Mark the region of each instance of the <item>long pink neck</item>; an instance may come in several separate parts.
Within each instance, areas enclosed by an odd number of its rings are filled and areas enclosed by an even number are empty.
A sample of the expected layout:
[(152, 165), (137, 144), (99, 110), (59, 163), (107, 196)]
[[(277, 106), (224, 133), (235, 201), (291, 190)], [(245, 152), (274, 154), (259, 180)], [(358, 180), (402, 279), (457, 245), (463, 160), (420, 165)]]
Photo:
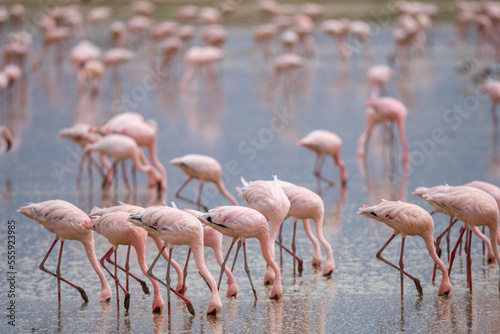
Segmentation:
[(441, 287), (448, 286), (452, 287), (451, 286), (450, 280), (449, 278), (448, 271), (445, 265), (441, 260), (437, 254), (435, 248), (434, 242), (432, 236), (428, 237), (423, 237), (425, 243), (429, 254), (436, 264), (440, 267), (442, 274), (442, 275)]
[[(273, 257), (273, 252), (271, 248), (271, 243), (267, 234), (259, 238), (259, 240), (261, 247), (262, 254), (264, 258), (268, 265), (272, 268), (275, 273), (275, 280), (273, 288), (271, 292), (271, 297), (274, 297), (276, 295), (280, 298), (282, 294), (283, 290), (281, 280), (281, 272), (278, 266)], [(274, 242), (272, 246), (274, 249)]]
[(89, 261), (97, 274), (100, 280), (101, 284), (101, 299), (100, 297), (101, 302), (105, 301), (109, 298), (111, 298), (111, 288), (105, 277), (105, 276), (100, 266), (95, 253), (94, 241), (93, 237), (86, 239), (82, 241)]
[[(217, 283), (206, 266), (204, 258), (203, 242), (202, 241), (199, 243), (195, 243), (193, 242), (190, 246), (197, 266), (200, 273), (208, 284), (210, 288), (211, 292), (211, 299), (209, 308), (211, 308), (215, 305), (222, 307), (222, 302), (221, 302), (217, 287)], [(210, 309), (207, 311), (211, 312), (214, 310)]]
[(154, 313), (156, 307), (163, 308), (163, 300), (161, 296), (160, 287), (158, 281), (148, 276), (147, 272), (148, 268), (146, 264), (145, 251), (146, 243), (141, 241), (141, 242), (134, 246), (137, 255), (138, 263), (142, 271), (146, 277), (150, 280), (153, 287), (153, 293), (154, 295), (152, 308)]
[(227, 190), (221, 180), (220, 181), (215, 183), (215, 184), (219, 190), (232, 204), (237, 206), (238, 204), (238, 203), (231, 193)]
[(162, 189), (166, 189), (167, 187), (167, 173), (165, 168), (161, 163), (158, 158), (157, 151), (157, 137), (155, 134), (154, 138), (148, 147), (152, 165), (160, 172), (161, 176)]

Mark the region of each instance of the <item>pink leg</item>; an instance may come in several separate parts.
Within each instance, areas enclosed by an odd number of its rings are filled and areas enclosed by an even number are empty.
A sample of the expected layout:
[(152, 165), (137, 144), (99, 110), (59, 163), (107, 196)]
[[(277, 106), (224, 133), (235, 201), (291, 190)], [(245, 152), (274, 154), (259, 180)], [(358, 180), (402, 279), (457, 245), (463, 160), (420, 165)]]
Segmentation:
[[(412, 276), (403, 270), (403, 268), (398, 267), (385, 259), (381, 255), (384, 250), (394, 238), (397, 235), (393, 234), (389, 239), (377, 253), (376, 258), (389, 265), (414, 281), (417, 290), (420, 295), (422, 295), (423, 291), (420, 283), (418, 279)], [(402, 247), (403, 250), (404, 245), (404, 241)]]
[(221, 266), (221, 271), (218, 282), (217, 288), (218, 290), (220, 289), (220, 285), (222, 278), (223, 273), (230, 253), (237, 239), (235, 238), (233, 238), (232, 242), (225, 257), (223, 262)]
[(258, 298), (257, 297), (256, 291), (253, 284), (250, 274), (250, 270), (247, 262), (246, 249), (246, 243), (244, 242), (242, 242), (243, 246), (244, 259), (245, 269), (251, 285), (253, 293), (254, 293), (255, 300), (256, 302)]
[(471, 250), (472, 234), (472, 230), (468, 230), (468, 236), (467, 255), (467, 280), (471, 295), (472, 293), (472, 279), (471, 262), (472, 264), (471, 255)]
[[(170, 288), (168, 284), (162, 281), (157, 277), (153, 274), (153, 269), (163, 252), (165, 248), (164, 246), (159, 252), (155, 259), (149, 268), (148, 267), (147, 275), (152, 278), (156, 280), (161, 284), (165, 286), (176, 295), (185, 302), (189, 312), (193, 315), (195, 315), (195, 311), (190, 301), (185, 297), (174, 289)], [(171, 260), (171, 255), (169, 258), (169, 263)], [(170, 311), (169, 314), (170, 316)]]
[[(198, 210), (200, 207), (200, 206), (206, 211), (208, 212), (208, 208), (200, 203), (187, 198), (180, 195), (180, 193), (184, 188), (193, 178), (189, 177), (188, 178), (184, 183), (177, 191), (175, 194), (176, 197), (186, 201), (192, 204), (197, 206)], [(201, 196), (201, 192), (200, 191), (199, 197)]]
[[(449, 237), (449, 232), (452, 227), (457, 221), (457, 219), (450, 218), (450, 223), (448, 227), (437, 237), (435, 242), (436, 246), (436, 251), (439, 257), (440, 257), (442, 250), (441, 252), (440, 244), (441, 240), (446, 233)], [(433, 284), (435, 282), (435, 278), (437, 266), (435, 263), (433, 273), (432, 280)], [(449, 242), (448, 244), (448, 258), (449, 256)]]
[[(76, 289), (80, 292), (81, 296), (84, 300), (85, 304), (86, 303), (88, 302), (88, 298), (84, 290), (63, 278), (61, 276), (59, 271), (59, 275), (48, 270), (44, 267), (44, 265), (46, 261), (58, 240), (57, 238), (56, 238), (50, 247), (48, 251), (39, 266), (39, 269), (55, 277), (59, 280), (62, 281)], [(59, 255), (58, 266), (60, 266), (61, 257), (62, 251), (62, 246)], [(58, 290), (58, 298), (59, 296), (60, 297), (60, 293)], [(61, 240), (61, 246), (63, 242)], [(59, 298), (59, 302), (60, 302), (60, 298)], [(59, 283), (58, 286), (59, 288)]]
[(455, 258), (455, 256), (457, 249), (461, 243), (463, 235), (465, 231), (464, 227), (463, 229), (462, 227), (461, 230), (459, 238), (451, 254), (450, 261), (450, 266), (448, 271), (448, 275), (451, 276), (451, 272), (453, 263)]
[(185, 292), (186, 281), (187, 273), (187, 269), (190, 257), (191, 251), (191, 247), (188, 251), (184, 268), (183, 273), (183, 280), (182, 289), (181, 291)]
[[(149, 288), (148, 287), (145, 281), (141, 280), (140, 278), (135, 275), (131, 273), (128, 274), (128, 275), (140, 283), (144, 293), (146, 294), (150, 294)], [(111, 258), (111, 253), (109, 253), (107, 257), (102, 257), (108, 262), (124, 272), (128, 271), (127, 270), (114, 262), (113, 261)], [(127, 286), (127, 291), (128, 289), (128, 284)]]

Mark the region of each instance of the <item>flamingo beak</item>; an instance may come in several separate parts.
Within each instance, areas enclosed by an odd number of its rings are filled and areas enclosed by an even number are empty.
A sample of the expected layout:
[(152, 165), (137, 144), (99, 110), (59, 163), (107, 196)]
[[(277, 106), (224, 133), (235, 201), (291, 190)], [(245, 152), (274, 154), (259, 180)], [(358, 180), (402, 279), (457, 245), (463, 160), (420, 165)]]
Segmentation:
[(207, 312), (207, 315), (210, 316), (215, 316), (217, 314), (217, 310), (215, 309), (214, 308), (211, 312)]

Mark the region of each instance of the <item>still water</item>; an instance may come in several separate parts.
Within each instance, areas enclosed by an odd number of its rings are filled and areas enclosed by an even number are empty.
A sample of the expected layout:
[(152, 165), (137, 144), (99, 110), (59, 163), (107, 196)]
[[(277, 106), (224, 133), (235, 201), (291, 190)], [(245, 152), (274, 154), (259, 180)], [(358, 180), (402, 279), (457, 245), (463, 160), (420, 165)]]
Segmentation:
[[(410, 172), (405, 176), (399, 163), (400, 157), (390, 153), (380, 134), (373, 135), (366, 164), (358, 162), (356, 151), (357, 141), (364, 128), (364, 102), (370, 94), (363, 76), (371, 64), (384, 63), (392, 42), (390, 28), (382, 28), (372, 39), (375, 60), (367, 62), (361, 54), (354, 54), (350, 64), (341, 63), (331, 40), (317, 32), (318, 55), (297, 72), (291, 82), (278, 88), (273, 102), (266, 101), (266, 89), (271, 77), (268, 62), (251, 60), (252, 28), (230, 24), (224, 59), (219, 65), (217, 81), (194, 80), (186, 94), (179, 94), (177, 83), (182, 70), (180, 58), (172, 77), (155, 80), (146, 48), (114, 78), (110, 72), (105, 76), (98, 98), (78, 93), (75, 69), (68, 59), (57, 66), (48, 58), (38, 72), (28, 74), (25, 81), (5, 93), (1, 102), (2, 124), (7, 124), (14, 134), (14, 149), (0, 157), (0, 174), (2, 225), (2, 270), (0, 331), (54, 333), (173, 332), (218, 333), (372, 333), (376, 332), (447, 333), (494, 333), (500, 328), (500, 301), (498, 289), (498, 268), (485, 263), (478, 239), (473, 242), (473, 296), (466, 290), (465, 259), (463, 255), (456, 263), (452, 277), (453, 288), (449, 297), (441, 298), (431, 280), (433, 263), (421, 238), (411, 237), (406, 241), (405, 268), (422, 281), (424, 296), (418, 296), (412, 282), (406, 279), (404, 299), (400, 296), (399, 273), (375, 259), (375, 254), (392, 233), (388, 227), (357, 215), (357, 209), (364, 204), (377, 204), (381, 198), (405, 200), (431, 209), (425, 202), (410, 194), (415, 187), (443, 184), (457, 185), (478, 179), (500, 185), (500, 159), (493, 133), (489, 101), (476, 87), (470, 77), (457, 72), (457, 66), (470, 59), (473, 72), (494, 63), (492, 59), (473, 60), (472, 47), (450, 47), (449, 38), (454, 33), (451, 24), (436, 25), (433, 30), (433, 48), (426, 57), (412, 60), (409, 73), (398, 72), (387, 93), (402, 100), (409, 109), (407, 128), (411, 154)], [(224, 307), (215, 319), (205, 316), (211, 294), (192, 263), (189, 267), (187, 296), (195, 306), (196, 316), (191, 316), (181, 301), (173, 298), (172, 316), (151, 314), (152, 295), (144, 295), (139, 285), (131, 283), (131, 304), (129, 312), (116, 313), (116, 301), (106, 304), (99, 303), (100, 284), (78, 242), (65, 243), (62, 275), (86, 289), (90, 301), (85, 305), (75, 290), (63, 285), (61, 306), (58, 308), (56, 279), (40, 271), (38, 266), (54, 237), (40, 225), (15, 212), (20, 205), (57, 198), (67, 200), (88, 212), (94, 205), (109, 206), (121, 201), (145, 206), (157, 203), (146, 187), (146, 177), (139, 174), (137, 193), (128, 193), (122, 183), (111, 195), (102, 193), (95, 172), (93, 184), (84, 176), (81, 188), (77, 188), (76, 180), (80, 151), (73, 143), (58, 137), (59, 130), (78, 122), (97, 124), (111, 117), (114, 111), (138, 111), (158, 123), (158, 144), (160, 161), (167, 167), (169, 202), (185, 179), (183, 172), (167, 163), (172, 158), (190, 153), (200, 153), (215, 157), (223, 165), (225, 186), (235, 195), (242, 175), (246, 180), (269, 179), (275, 176), (318, 191), (313, 173), (314, 153), (296, 146), (296, 141), (314, 129), (329, 129), (343, 138), (343, 155), (349, 174), (347, 189), (337, 186), (321, 190), (326, 210), (324, 225), (325, 235), (334, 250), (336, 269), (331, 278), (325, 278), (310, 266), (312, 246), (299, 226), (297, 254), (305, 260), (304, 274), (293, 279), (291, 258), (285, 256), (283, 267), (283, 297), (279, 302), (267, 300), (271, 289), (262, 285), (265, 267), (256, 239), (248, 241), (249, 263), (259, 299), (255, 302), (240, 258), (234, 272), (240, 290), (236, 299), (226, 299), (224, 283), (220, 289)], [(7, 223), (15, 221), (15, 279), (12, 285), (7, 280)], [(207, 186), (203, 202), (210, 207), (230, 203)], [(401, 238), (396, 238), (384, 253), (389, 260), (398, 262)], [(110, 246), (102, 236), (96, 235), (96, 252), (100, 258)], [(15, 303), (15, 329), (8, 325), (7, 308), (12, 299)], [(328, 159), (324, 171), (326, 176), (338, 181), (338, 171)], [(206, 251), (208, 268), (216, 275), (219, 269), (211, 250)], [(291, 244), (292, 222), (285, 221), (284, 243)], [(185, 246), (174, 249), (174, 258), (182, 264), (186, 254)], [(444, 229), (448, 220), (443, 216), (435, 216), (436, 232)], [(148, 244), (148, 265), (157, 253), (154, 245)], [(198, 187), (193, 183), (184, 193), (195, 198)], [(45, 266), (55, 268), (57, 254), (55, 250)], [(167, 262), (161, 262), (155, 271), (164, 276)], [(119, 259), (125, 259), (125, 248), (118, 248)], [(132, 270), (140, 275), (136, 262), (132, 260)], [(175, 201), (179, 207), (192, 207), (187, 203)], [(8, 290), (14, 288), (15, 298), (8, 297)], [(39, 50), (41, 41), (35, 38), (35, 49)], [(106, 37), (98, 42), (106, 47)], [(166, 289), (161, 289), (166, 302)]]

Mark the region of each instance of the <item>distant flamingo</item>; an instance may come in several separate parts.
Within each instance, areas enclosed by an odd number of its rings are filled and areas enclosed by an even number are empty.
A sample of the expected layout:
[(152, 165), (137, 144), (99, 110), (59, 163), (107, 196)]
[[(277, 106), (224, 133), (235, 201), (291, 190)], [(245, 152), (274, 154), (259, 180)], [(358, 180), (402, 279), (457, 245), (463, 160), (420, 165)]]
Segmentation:
[(261, 248), (262, 254), (267, 263), (275, 271), (275, 281), (269, 298), (279, 300), (283, 294), (283, 290), (281, 280), (281, 272), (272, 255), (272, 241), (269, 236), (269, 230), (267, 220), (261, 213), (254, 209), (238, 206), (221, 206), (209, 211), (199, 218), (201, 222), (217, 230), (223, 234), (232, 238), (232, 242), (226, 255), (221, 270), (219, 278), (219, 286), (222, 276), (224, 267), (234, 244), (238, 239), (242, 242), (245, 266), (245, 270), (247, 274), (254, 294), (255, 300), (257, 300), (257, 295), (250, 274), (250, 270), (248, 266), (246, 252), (246, 239), (251, 238), (258, 238)]
[[(201, 204), (201, 198), (203, 186), (205, 182), (210, 182), (214, 183), (222, 195), (224, 196), (235, 205), (238, 205), (238, 203), (231, 193), (225, 187), (222, 180), (222, 168), (218, 161), (211, 157), (205, 155), (195, 154), (189, 154), (184, 156), (172, 159), (169, 164), (177, 166), (188, 175), (188, 179), (183, 184), (176, 192), (175, 196), (196, 205), (199, 210), (202, 206), (207, 211), (207, 207)], [(189, 182), (194, 179), (198, 180), (200, 183), (200, 188), (197, 201), (196, 202), (190, 199), (181, 196), (180, 193)]]
[[(322, 258), (320, 246), (317, 239), (312, 233), (309, 224), (309, 219), (313, 220), (315, 225), (316, 233), (320, 242), (326, 250), (327, 256), (323, 270), (323, 276), (330, 276), (335, 269), (334, 255), (331, 246), (325, 238), (323, 234), (324, 204), (320, 196), (307, 188), (301, 187), (291, 183), (279, 180), (279, 183), (290, 202), (290, 208), (286, 218), (291, 217), (293, 218), (294, 225), (292, 243), (293, 254), (295, 259), (295, 241), (296, 225), (298, 220), (302, 219), (305, 232), (313, 244), (314, 248), (314, 253), (312, 261), (313, 266), (321, 267)], [(280, 229), (279, 239), (281, 244), (281, 235), (282, 229)], [(294, 275), (295, 273), (295, 262), (294, 264)]]
[[(427, 211), (416, 205), (399, 201), (387, 201), (383, 200), (380, 204), (373, 206), (365, 206), (359, 209), (358, 213), (366, 217), (380, 221), (394, 229), (394, 233), (377, 253), (377, 258), (400, 272), (401, 286), (401, 297), (404, 293), (403, 284), (403, 274), (413, 280), (420, 295), (422, 295), (423, 291), (419, 280), (404, 271), (404, 266), (403, 259), (405, 240), (407, 236), (413, 236), (418, 235), (424, 239), (429, 254), (434, 261), (440, 268), (442, 272), (442, 280), (438, 292), (438, 296), (447, 295), (450, 293), (452, 287), (449, 279), (448, 272), (444, 264), (439, 258), (435, 250), (433, 240), (434, 224), (431, 216)], [(381, 254), (389, 244), (399, 233), (402, 237), (401, 254), (400, 256), (399, 267), (384, 259)]]
[[(94, 248), (94, 232), (83, 227), (82, 223), (90, 221), (90, 217), (84, 212), (72, 204), (62, 200), (50, 200), (38, 203), (32, 203), (17, 210), (27, 217), (37, 221), (49, 231), (55, 234), (55, 239), (39, 266), (41, 270), (57, 278), (58, 286), (58, 301), (61, 301), (60, 281), (66, 283), (79, 291), (84, 301), (88, 303), (88, 298), (84, 290), (80, 287), (68, 281), (61, 276), (61, 257), (65, 240), (75, 240), (79, 241), (83, 244), (88, 258), (92, 266), (99, 277), (101, 284), (101, 290), (100, 301), (105, 302), (111, 299), (112, 292), (103, 272), (99, 265)], [(44, 267), (46, 261), (58, 240), (61, 241), (56, 273), (51, 272)]]
[(349, 30), (353, 37), (357, 39), (357, 41), (361, 44), (360, 48), (364, 51), (366, 61), (367, 60), (371, 60), (373, 57), (373, 53), (370, 47), (369, 38), (370, 38), (371, 30), (370, 26), (368, 23), (361, 21), (352, 21), (349, 26)]
[(7, 127), (3, 126), (0, 126), (0, 152), (3, 153), (7, 152), (11, 149), (12, 145), (12, 135), (10, 131)]
[(184, 57), (185, 70), (180, 80), (179, 87), (182, 92), (186, 92), (188, 88), (189, 82), (193, 79), (196, 72), (200, 72), (204, 68), (206, 69), (208, 80), (216, 80), (216, 74), (215, 63), (223, 59), (224, 54), (221, 48), (210, 46), (193, 46), (186, 50)]
[(135, 58), (135, 52), (124, 48), (112, 48), (105, 52), (103, 56), (103, 62), (105, 66), (109, 68), (112, 67), (116, 68), (119, 67)]
[[(222, 250), (222, 233), (209, 226), (205, 225), (203, 226), (204, 236), (204, 246), (212, 248), (214, 254), (219, 265), (221, 265), (221, 269), (224, 261)], [(224, 271), (228, 279), (227, 282), (228, 285), (226, 295), (227, 298), (236, 297), (238, 291), (238, 287), (231, 270), (227, 265), (224, 267)], [(204, 214), (200, 211), (189, 209), (184, 209), (182, 210), (192, 215), (197, 218), (202, 216)], [(185, 274), (184, 279), (185, 281)]]
[[(257, 180), (247, 183), (242, 176), (241, 180), (243, 187), (237, 187), (238, 194), (248, 203), (249, 207), (258, 211), (264, 215), (269, 221), (270, 226), (269, 237), (271, 244), (272, 257), (275, 258), (275, 250), (274, 243), (279, 230), (288, 213), (290, 207), (290, 203), (286, 195), (278, 182), (277, 177), (272, 181)], [(269, 285), (274, 283), (274, 276), (275, 272), (272, 267), (268, 266), (264, 279), (264, 284)], [(239, 248), (238, 246), (236, 254), (238, 253)]]
[(402, 144), (403, 152), (403, 162), (409, 161), (409, 150), (406, 136), (405, 127), (406, 118), (407, 114), (407, 110), (403, 103), (396, 99), (391, 97), (381, 97), (369, 100), (365, 103), (368, 107), (366, 115), (366, 125), (364, 133), (361, 136), (358, 141), (358, 157), (365, 158), (366, 144), (369, 139), (375, 125), (378, 124), (388, 124), (391, 138), (393, 137), (392, 129), (390, 128), (391, 124), (396, 123), (398, 127), (400, 139)]
[[(69, 128), (64, 128), (59, 132), (59, 136), (63, 138), (68, 138), (74, 142), (83, 149), (89, 144), (93, 144), (102, 139), (101, 135), (95, 132), (91, 131), (92, 128), (93, 127), (87, 124), (83, 124), (79, 123)], [(102, 176), (103, 175), (102, 168), (96, 163), (91, 156), (88, 160), (88, 164), (89, 178), (91, 178), (92, 168), (92, 164), (97, 167)], [(77, 184), (80, 183), (82, 171), (83, 163), (80, 163), (78, 171)], [(86, 157), (82, 156), (82, 160)]]
[[(216, 281), (207, 269), (204, 258), (203, 243), (203, 226), (196, 218), (188, 213), (175, 208), (171, 208), (166, 206), (152, 206), (138, 213), (131, 214), (128, 220), (144, 228), (164, 241), (164, 246), (169, 248), (169, 259), (172, 259), (172, 252), (175, 245), (188, 245), (192, 252), (197, 266), (201, 275), (208, 284), (212, 294), (207, 313), (209, 315), (216, 315), (222, 307), (222, 303), (220, 299)], [(166, 284), (168, 291), (168, 315), (171, 316), (170, 297), (170, 261), (168, 261)], [(155, 265), (162, 252), (160, 252), (148, 270), (148, 275), (158, 280), (152, 273)]]
[[(144, 154), (137, 144), (135, 140), (128, 136), (119, 134), (112, 134), (104, 137), (96, 143), (87, 145), (84, 152), (88, 156), (89, 153), (95, 151), (100, 153), (101, 157), (101, 163), (107, 168), (107, 174), (103, 186), (105, 188), (109, 188), (112, 182), (114, 174), (113, 170), (115, 169), (118, 162), (122, 162), (126, 159), (131, 159), (134, 165), (139, 171), (148, 173), (150, 177), (150, 180), (155, 180), (156, 183), (150, 184), (149, 187), (157, 186), (159, 190), (161, 186), (161, 174), (149, 164), (144, 164), (145, 159)], [(124, 172), (124, 181), (128, 188), (130, 188), (130, 186)], [(104, 156), (109, 156), (114, 160), (112, 165)]]
[(329, 35), (335, 39), (341, 60), (345, 62), (349, 60), (350, 56), (350, 52), (347, 47), (346, 40), (350, 27), (350, 22), (348, 19), (344, 19), (336, 20), (330, 19), (322, 22), (321, 26), (324, 33)]
[(87, 62), (93, 60), (98, 60), (101, 55), (101, 49), (89, 41), (87, 40), (81, 40), (72, 48), (71, 53), (71, 58), (75, 65), (77, 69), (77, 77), (78, 85), (80, 88), (85, 86), (85, 80), (84, 67)]
[(493, 120), (494, 131), (495, 137), (494, 135), (495, 143), (498, 135), (498, 117), (496, 112), (497, 106), (500, 102), (500, 81), (494, 80), (489, 78), (483, 85), (483, 89), (489, 97), (492, 103), (491, 111)]
[(267, 90), (266, 97), (269, 102), (272, 102), (274, 98), (274, 93), (280, 82), (280, 80), (283, 76), (286, 86), (293, 82), (292, 72), (297, 69), (303, 67), (305, 63), (305, 59), (297, 54), (291, 53), (285, 53), (277, 56), (273, 61), (273, 74)]
[[(114, 133), (126, 135), (134, 139), (139, 146), (147, 146), (152, 165), (161, 173), (160, 185), (160, 190), (166, 190), (167, 186), (167, 175), (166, 170), (162, 163), (159, 161), (157, 147), (157, 123), (153, 120), (147, 120), (146, 122), (141, 114), (133, 112), (124, 112), (116, 115), (105, 123), (99, 126), (96, 130), (107, 134)], [(154, 185), (155, 180), (150, 177), (149, 181), (150, 187)], [(147, 162), (147, 160), (143, 160), (143, 162)]]
[(314, 175), (318, 180), (324, 181), (330, 184), (334, 183), (321, 175), (326, 156), (332, 156), (334, 162), (340, 169), (340, 180), (343, 186), (347, 185), (348, 175), (346, 170), (344, 161), (341, 158), (341, 151), (342, 141), (339, 136), (334, 133), (327, 130), (315, 130), (310, 132), (307, 136), (299, 140), (297, 143), (300, 146), (306, 147), (316, 153), (316, 160), (314, 170)]
[(201, 31), (201, 38), (204, 45), (208, 45), (220, 48), (224, 45), (227, 40), (228, 36), (228, 32), (226, 28), (219, 24), (211, 24), (203, 27)]
[[(456, 245), (451, 254), (449, 271), (450, 275), (456, 251), (466, 229), (468, 232), (466, 240), (467, 266), (467, 284), (472, 294), (471, 250), (472, 232), (474, 227), (485, 225), (489, 227), (490, 235), (490, 239), (497, 263), (500, 267), (500, 255), (498, 249), (498, 244), (497, 237), (499, 230), (499, 210), (495, 199), (487, 193), (479, 189), (466, 186), (451, 187), (442, 192), (429, 192), (423, 195), (423, 198), (434, 206), (438, 206), (463, 222), (465, 227), (462, 231)], [(497, 286), (500, 288), (500, 278)]]
[[(366, 78), (368, 82), (370, 87), (371, 93), (370, 99), (375, 99), (381, 95), (386, 95), (387, 95), (386, 86), (389, 81), (393, 79), (394, 72), (389, 66), (385, 65), (375, 65), (368, 70), (366, 74)], [(384, 91), (380, 94), (379, 90)]]

